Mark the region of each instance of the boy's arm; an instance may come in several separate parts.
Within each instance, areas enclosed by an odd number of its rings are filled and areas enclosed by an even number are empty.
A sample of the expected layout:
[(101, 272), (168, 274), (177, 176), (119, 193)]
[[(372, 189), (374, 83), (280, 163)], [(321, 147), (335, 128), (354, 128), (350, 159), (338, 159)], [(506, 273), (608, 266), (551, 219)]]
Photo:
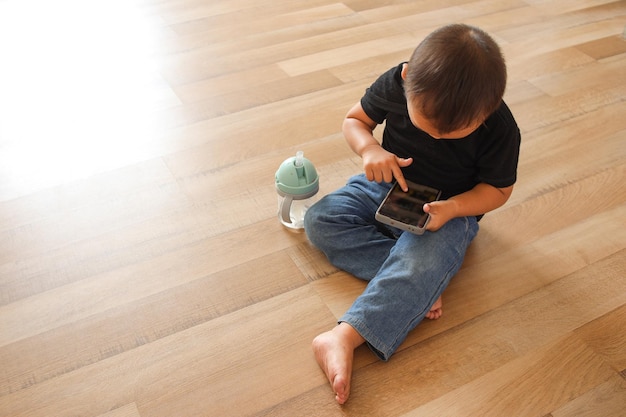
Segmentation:
[(514, 185), (503, 188), (498, 188), (485, 183), (480, 183), (471, 190), (453, 197), (449, 199), (425, 204), (424, 211), (432, 215), (426, 230), (436, 231), (452, 218), (470, 216), (477, 216), (493, 210), (505, 204), (509, 198), (513, 190)]
[(392, 182), (394, 178), (396, 179), (403, 190), (408, 192), (408, 187), (401, 171), (401, 167), (406, 167), (412, 163), (412, 158), (400, 158), (394, 154), (387, 151), (383, 148), (373, 135), (373, 131), (377, 125), (365, 112), (359, 102), (350, 109), (344, 120), (342, 128), (343, 133), (351, 149), (362, 158), (364, 171), (368, 180), (379, 182)]
[(373, 132), (377, 125), (364, 111), (360, 103), (357, 103), (349, 110), (344, 120), (342, 128), (343, 133), (350, 147), (357, 155), (362, 156), (364, 149), (370, 146), (381, 146), (373, 135)]

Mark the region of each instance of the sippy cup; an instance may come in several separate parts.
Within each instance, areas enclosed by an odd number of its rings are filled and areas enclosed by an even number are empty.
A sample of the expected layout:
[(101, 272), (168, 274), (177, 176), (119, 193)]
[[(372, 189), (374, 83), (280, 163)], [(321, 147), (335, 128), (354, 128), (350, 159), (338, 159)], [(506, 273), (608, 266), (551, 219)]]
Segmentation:
[(282, 163), (276, 173), (275, 178), (275, 183), (278, 196), (278, 217), (282, 224), (291, 229), (303, 229), (303, 225), (304, 215), (306, 211), (316, 200), (315, 196), (319, 189), (319, 179), (315, 168), (309, 160), (303, 157), (303, 151), (298, 151), (295, 157), (289, 158)]

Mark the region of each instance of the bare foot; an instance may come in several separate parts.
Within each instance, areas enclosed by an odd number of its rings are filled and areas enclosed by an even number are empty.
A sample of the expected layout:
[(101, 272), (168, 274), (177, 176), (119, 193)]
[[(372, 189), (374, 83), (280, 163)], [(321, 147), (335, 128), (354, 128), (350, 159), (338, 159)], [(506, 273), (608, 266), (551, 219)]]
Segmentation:
[(427, 313), (425, 317), (432, 320), (436, 320), (442, 316), (442, 297), (440, 296), (435, 302), (428, 313)]
[(314, 339), (312, 344), (316, 359), (319, 365), (326, 375), (335, 394), (336, 401), (340, 404), (344, 404), (348, 399), (350, 392), (350, 386), (354, 353), (354, 349), (365, 341), (356, 330), (346, 323), (342, 322), (332, 330), (321, 334)]

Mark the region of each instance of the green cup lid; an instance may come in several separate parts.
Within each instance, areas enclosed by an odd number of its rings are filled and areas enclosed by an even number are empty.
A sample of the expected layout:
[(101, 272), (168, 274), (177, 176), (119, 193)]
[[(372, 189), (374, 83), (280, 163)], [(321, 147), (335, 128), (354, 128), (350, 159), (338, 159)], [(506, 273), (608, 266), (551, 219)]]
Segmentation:
[(276, 187), (280, 195), (285, 195), (300, 196), (306, 198), (315, 194), (319, 189), (319, 180), (317, 172), (313, 164), (307, 159), (303, 157), (303, 151), (298, 151), (295, 157), (289, 158), (282, 163), (276, 172), (275, 179)]

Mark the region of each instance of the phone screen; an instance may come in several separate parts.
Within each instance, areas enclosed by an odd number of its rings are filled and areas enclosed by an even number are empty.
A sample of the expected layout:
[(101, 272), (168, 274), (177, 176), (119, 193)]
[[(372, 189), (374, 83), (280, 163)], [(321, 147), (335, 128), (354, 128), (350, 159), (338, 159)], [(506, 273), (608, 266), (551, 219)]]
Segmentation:
[(425, 224), (428, 218), (428, 214), (423, 211), (423, 204), (437, 200), (439, 196), (438, 190), (423, 187), (413, 188), (409, 184), (409, 190), (405, 193), (397, 183), (396, 183), (379, 209), (379, 213), (400, 222), (422, 228)]

